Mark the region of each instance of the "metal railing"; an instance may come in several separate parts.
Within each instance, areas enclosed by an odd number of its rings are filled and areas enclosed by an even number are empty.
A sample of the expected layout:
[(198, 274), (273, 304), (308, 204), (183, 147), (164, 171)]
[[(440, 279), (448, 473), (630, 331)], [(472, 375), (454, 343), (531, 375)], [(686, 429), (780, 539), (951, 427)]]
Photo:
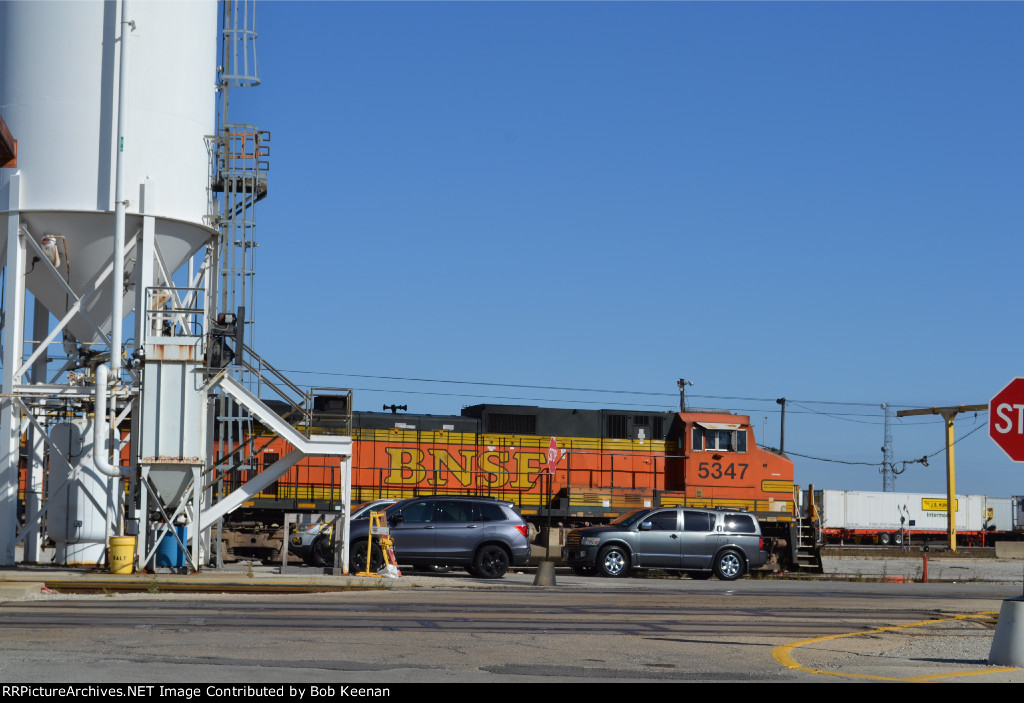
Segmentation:
[[(243, 352), (240, 359), (240, 365), (252, 374), (257, 395), (262, 401), (275, 400), (284, 403), (284, 409), (278, 412), (285, 421), (308, 438), (314, 435), (349, 435), (352, 430), (352, 389), (325, 387), (311, 387), (307, 390), (303, 390), (267, 361), (254, 352), (251, 348), (243, 344)], [(273, 398), (267, 397), (269, 391), (274, 394)]]

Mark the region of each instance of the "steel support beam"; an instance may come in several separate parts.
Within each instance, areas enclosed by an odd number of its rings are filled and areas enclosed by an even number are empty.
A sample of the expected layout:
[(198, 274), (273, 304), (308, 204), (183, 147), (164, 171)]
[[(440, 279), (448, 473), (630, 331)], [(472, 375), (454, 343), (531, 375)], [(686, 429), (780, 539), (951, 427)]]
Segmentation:
[[(22, 365), (25, 315), (25, 244), (21, 234), (20, 207), (21, 173), (16, 173), (10, 178), (6, 201), (8, 213), (6, 220), (6, 273), (4, 282), (5, 314), (3, 333), (3, 389), (8, 395), (22, 381), (18, 371)], [(16, 538), (18, 523), (19, 453), (20, 443), (20, 413), (13, 397), (1, 397), (0, 402), (0, 567), (15, 564)]]

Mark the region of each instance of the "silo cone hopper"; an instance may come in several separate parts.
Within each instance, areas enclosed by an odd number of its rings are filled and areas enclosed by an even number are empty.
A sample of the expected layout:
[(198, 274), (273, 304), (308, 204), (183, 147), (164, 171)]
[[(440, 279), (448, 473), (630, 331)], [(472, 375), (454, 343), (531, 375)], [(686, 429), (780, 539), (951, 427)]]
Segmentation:
[(161, 464), (152, 466), (147, 478), (165, 512), (171, 510), (173, 506), (179, 505), (193, 477), (193, 469), (191, 465), (175, 465)]
[[(32, 239), (52, 257), (40, 257), (30, 245), (25, 277), (27, 289), (59, 320), (82, 299), (80, 312), (68, 321), (65, 329), (82, 343), (103, 342), (100, 330), (110, 330), (111, 312), (114, 212), (21, 211), (21, 220)], [(159, 217), (155, 221), (155, 244), (158, 260), (168, 275), (177, 270), (216, 234), (215, 230), (194, 223)], [(132, 282), (138, 248), (134, 245), (140, 236), (143, 220), (141, 215), (129, 214), (126, 219), (125, 234), (126, 261), (123, 311), (126, 316), (134, 310), (136, 292)], [(6, 256), (6, 241), (0, 238), (0, 257)]]

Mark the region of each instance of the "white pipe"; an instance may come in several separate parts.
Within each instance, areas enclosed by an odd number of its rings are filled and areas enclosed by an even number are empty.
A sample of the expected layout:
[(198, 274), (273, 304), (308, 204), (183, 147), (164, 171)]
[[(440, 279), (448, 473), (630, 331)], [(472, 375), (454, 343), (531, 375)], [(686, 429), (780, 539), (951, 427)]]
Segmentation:
[(108, 433), (107, 416), (107, 387), (109, 372), (106, 366), (100, 365), (96, 367), (95, 386), (95, 398), (93, 432), (93, 464), (103, 474), (113, 477), (129, 477), (132, 471), (130, 466), (122, 467), (111, 465), (107, 457), (106, 441)]
[(122, 0), (121, 7), (119, 79), (117, 105), (118, 110), (116, 152), (114, 254), (112, 280), (113, 288), (111, 342), (110, 356), (112, 374), (115, 379), (120, 380), (123, 311), (124, 247), (126, 208), (125, 192), (124, 157), (125, 144), (127, 140), (127, 98), (129, 63), (129, 26), (134, 31), (134, 22), (128, 19), (128, 0)]

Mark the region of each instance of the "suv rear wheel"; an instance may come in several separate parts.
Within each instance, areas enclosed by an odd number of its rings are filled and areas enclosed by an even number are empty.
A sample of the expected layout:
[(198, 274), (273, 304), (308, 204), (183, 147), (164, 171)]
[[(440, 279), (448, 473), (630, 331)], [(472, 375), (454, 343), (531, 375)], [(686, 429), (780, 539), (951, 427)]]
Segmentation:
[(630, 558), (628, 553), (622, 547), (614, 546), (610, 546), (605, 548), (600, 552), (597, 563), (597, 570), (601, 575), (611, 577), (624, 577), (628, 575), (630, 571)]
[(497, 545), (486, 545), (477, 551), (471, 573), (481, 578), (496, 579), (503, 577), (509, 567), (510, 557), (502, 547)]
[(714, 568), (715, 575), (721, 580), (730, 581), (735, 580), (742, 575), (744, 566), (742, 558), (736, 551), (730, 549), (719, 554), (716, 558)]

